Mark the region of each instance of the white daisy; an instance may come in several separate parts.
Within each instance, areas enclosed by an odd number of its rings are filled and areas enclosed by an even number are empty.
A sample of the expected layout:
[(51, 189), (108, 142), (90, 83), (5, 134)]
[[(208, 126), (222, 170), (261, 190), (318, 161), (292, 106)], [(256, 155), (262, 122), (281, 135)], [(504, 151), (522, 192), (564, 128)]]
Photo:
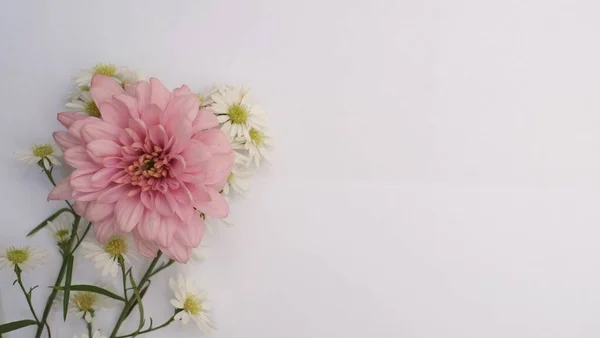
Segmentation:
[(252, 172), (246, 168), (234, 167), (234, 168), (228, 177), (225, 185), (222, 192), (224, 195), (228, 195), (231, 189), (232, 190), (241, 195), (249, 189), (250, 185), (250, 177), (252, 176)]
[(175, 298), (171, 300), (171, 304), (177, 309), (181, 310), (174, 317), (175, 320), (180, 320), (183, 324), (187, 324), (191, 318), (202, 331), (209, 331), (214, 330), (207, 315), (208, 310), (203, 293), (200, 293), (196, 285), (189, 277), (185, 279), (180, 273), (176, 279), (172, 278), (169, 279), (169, 285), (175, 296)]
[(250, 134), (250, 138), (246, 140), (238, 139), (232, 143), (232, 149), (244, 149), (247, 151), (249, 162), (248, 160), (248, 164), (253, 162), (257, 168), (258, 166), (259, 168), (261, 159), (265, 159), (268, 163), (269, 161), (267, 151), (272, 145), (271, 141), (271, 137), (270, 133), (256, 129), (251, 129), (249, 133)]
[(53, 166), (60, 166), (61, 164), (57, 157), (60, 157), (61, 152), (55, 145), (53, 142), (51, 142), (44, 144), (36, 144), (32, 146), (29, 150), (19, 151), (15, 152), (16, 159), (29, 165), (38, 163), (42, 163), (45, 169), (49, 169)]
[(122, 257), (126, 264), (131, 264), (131, 261), (134, 257), (132, 249), (134, 248), (133, 244), (129, 236), (121, 235), (115, 235), (108, 239), (105, 244), (100, 244), (92, 240), (86, 239), (81, 245), (84, 251), (84, 257), (90, 259), (95, 263), (95, 268), (102, 268), (102, 275), (106, 277), (109, 273), (113, 278), (116, 277), (119, 270), (119, 258)]
[(94, 75), (101, 74), (115, 78), (123, 86), (134, 83), (142, 78), (141, 74), (126, 67), (119, 67), (111, 63), (106, 64), (100, 63), (89, 69), (86, 69), (81, 71), (73, 77), (73, 79), (77, 87), (82, 91), (88, 91), (91, 84), (91, 81)]
[[(114, 305), (114, 301), (110, 298), (100, 294), (86, 291), (75, 291), (77, 292), (72, 292), (69, 301), (69, 312), (73, 312), (77, 317), (82, 318), (90, 324), (96, 312), (100, 310), (109, 308)], [(112, 287), (108, 285), (101, 285), (99, 286), (112, 292), (114, 291)]]
[(76, 98), (70, 102), (66, 103), (65, 105), (69, 110), (86, 114), (93, 117), (101, 118), (101, 114), (96, 104), (93, 100), (91, 95), (88, 91), (84, 91)]
[(19, 247), (11, 246), (0, 251), (0, 269), (4, 269), (9, 268), (13, 269), (17, 266), (24, 271), (34, 270), (36, 267), (45, 263), (46, 251), (41, 249), (27, 246)]
[[(91, 338), (107, 338), (107, 336), (102, 335), (99, 330), (95, 332)], [(88, 334), (86, 333), (83, 334), (79, 336), (75, 335), (74, 334), (73, 338), (89, 338)]]
[(190, 259), (187, 264), (191, 263), (193, 264), (198, 263), (205, 260), (207, 258), (204, 254), (205, 251), (208, 246), (204, 244), (202, 244), (197, 247), (192, 249), (191, 252)]
[(211, 96), (214, 102), (211, 107), (217, 117), (218, 121), (222, 124), (221, 129), (232, 138), (236, 137), (250, 139), (250, 129), (261, 129), (264, 125), (263, 118), (265, 114), (261, 108), (250, 103), (249, 90), (239, 87), (221, 87), (217, 92)]
[(52, 233), (53, 237), (59, 245), (63, 245), (67, 243), (71, 237), (72, 226), (73, 220), (73, 215), (70, 213), (64, 213), (52, 221), (48, 221), (46, 228)]

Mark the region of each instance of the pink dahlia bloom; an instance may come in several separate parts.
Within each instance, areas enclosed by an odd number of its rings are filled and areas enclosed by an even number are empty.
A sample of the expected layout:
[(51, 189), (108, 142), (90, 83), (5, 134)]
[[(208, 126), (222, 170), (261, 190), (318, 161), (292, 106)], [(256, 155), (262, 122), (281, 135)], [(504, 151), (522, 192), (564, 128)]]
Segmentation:
[(217, 128), (218, 122), (211, 110), (199, 110), (199, 99), (185, 85), (171, 92), (158, 80), (153, 78), (123, 88), (112, 78), (97, 74), (92, 80), (90, 92), (102, 115), (102, 119), (76, 113), (60, 113), (57, 118), (68, 130), (54, 132), (54, 139), (63, 150), (65, 161), (76, 170), (53, 189), (48, 198), (54, 200), (73, 199), (76, 212), (93, 222), (97, 241), (104, 242), (112, 235), (131, 232), (141, 254), (147, 257), (155, 257), (158, 248), (176, 261), (187, 262), (191, 249), (199, 245), (204, 233), (204, 221), (194, 209), (212, 217), (225, 218), (229, 211), (228, 202), (219, 194), (234, 164), (234, 155), (227, 137)]

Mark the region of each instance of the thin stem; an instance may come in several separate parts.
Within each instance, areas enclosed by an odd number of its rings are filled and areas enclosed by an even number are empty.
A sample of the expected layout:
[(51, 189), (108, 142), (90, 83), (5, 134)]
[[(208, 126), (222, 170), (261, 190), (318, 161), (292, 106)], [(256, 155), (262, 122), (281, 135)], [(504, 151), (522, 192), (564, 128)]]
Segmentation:
[[(117, 338), (125, 338), (139, 335), (151, 332), (165, 327), (172, 323), (175, 319), (175, 315), (173, 315), (169, 320), (159, 326), (140, 331), (125, 335), (114, 337)], [(177, 313), (181, 311), (181, 309), (177, 309), (176, 312)]]
[(150, 277), (152, 277), (161, 271), (167, 268), (175, 262), (174, 260), (170, 259), (168, 262), (162, 265), (151, 274)]
[(71, 252), (72, 255), (77, 249), (84, 239), (87, 234), (91, 228), (92, 224), (92, 222), (88, 222), (88, 224), (82, 236), (78, 239), (76, 244), (75, 246)]
[(18, 265), (15, 265), (15, 266), (14, 270), (17, 276), (17, 281), (25, 297), (31, 312), (36, 322), (40, 323), (40, 322), (36, 314), (31, 301), (31, 293), (26, 291), (24, 286), (22, 282), (22, 277), (21, 275), (22, 271)]
[(128, 302), (127, 289), (127, 284), (126, 277), (127, 273), (126, 272), (124, 259), (121, 255), (119, 258), (119, 264), (121, 268), (122, 277), (123, 291), (124, 298), (126, 303)]
[(88, 333), (88, 337), (91, 338), (92, 336), (92, 323), (90, 322), (85, 321), (85, 318), (84, 320), (86, 323)]
[(62, 264), (57, 277), (53, 288), (46, 302), (45, 308), (40, 322), (39, 323), (38, 328), (36, 332), (36, 338), (40, 338), (43, 330), (44, 325), (46, 322), (54, 301), (58, 292), (58, 288), (61, 284), (66, 272), (67, 263), (71, 254), (72, 256), (70, 249), (73, 245), (74, 241), (76, 237), (74, 235), (77, 231), (81, 217), (76, 215), (73, 225), (71, 239), (70, 237), (69, 241), (66, 246), (67, 250), (64, 251)]
[[(117, 321), (113, 330), (110, 335), (111, 338), (116, 338), (117, 334), (120, 327), (126, 318), (129, 311), (133, 306), (137, 297), (131, 297), (125, 305)], [(154, 268), (158, 262), (163, 252), (158, 251), (157, 255), (152, 261), (137, 287), (141, 289), (148, 280), (152, 274)]]

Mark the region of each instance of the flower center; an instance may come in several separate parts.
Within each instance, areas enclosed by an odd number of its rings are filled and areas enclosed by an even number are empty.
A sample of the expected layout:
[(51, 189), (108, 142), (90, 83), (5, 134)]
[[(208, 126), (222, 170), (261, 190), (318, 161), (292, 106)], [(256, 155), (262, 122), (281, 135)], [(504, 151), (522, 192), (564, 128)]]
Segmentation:
[(117, 69), (115, 65), (111, 64), (99, 64), (93, 67), (94, 74), (100, 74), (112, 77), (116, 75), (117, 71)]
[(86, 101), (84, 109), (86, 113), (90, 116), (94, 117), (101, 118), (101, 114), (96, 104), (93, 100), (91, 100), (87, 102)]
[(252, 128), (249, 132), (250, 137), (252, 142), (258, 146), (260, 147), (263, 146), (264, 142), (264, 133), (256, 129)]
[(96, 294), (89, 292), (81, 292), (77, 293), (73, 296), (74, 302), (78, 309), (82, 311), (86, 311), (88, 312), (93, 311), (93, 307), (97, 299), (97, 298)]
[(113, 258), (117, 258), (126, 253), (127, 253), (128, 247), (126, 242), (123, 237), (119, 236), (114, 236), (110, 238), (109, 238), (104, 247), (105, 252), (106, 252)]
[(43, 144), (45, 145), (34, 145), (33, 150), (33, 152), (34, 156), (42, 158), (46, 157), (53, 154), (53, 150), (52, 146), (48, 144)]
[(131, 176), (131, 183), (132, 185), (141, 187), (143, 191), (147, 191), (155, 187), (155, 183), (158, 183), (159, 179), (169, 176), (169, 163), (165, 158), (165, 154), (161, 148), (155, 145), (152, 153), (147, 153), (142, 155), (135, 161), (125, 169)]
[(245, 105), (235, 104), (231, 105), (228, 109), (228, 115), (232, 123), (237, 124), (242, 124), (247, 122), (248, 118), (248, 113), (247, 108)]
[(70, 236), (70, 231), (65, 229), (61, 229), (57, 231), (56, 230), (55, 236), (58, 242), (61, 243), (67, 242)]
[(185, 311), (194, 316), (195, 316), (201, 313), (203, 309), (200, 299), (196, 296), (192, 294), (188, 294), (185, 299), (183, 307), (184, 311)]
[(7, 256), (8, 260), (14, 264), (21, 264), (25, 262), (26, 262), (29, 257), (29, 253), (27, 250), (21, 249), (9, 249), (7, 253)]

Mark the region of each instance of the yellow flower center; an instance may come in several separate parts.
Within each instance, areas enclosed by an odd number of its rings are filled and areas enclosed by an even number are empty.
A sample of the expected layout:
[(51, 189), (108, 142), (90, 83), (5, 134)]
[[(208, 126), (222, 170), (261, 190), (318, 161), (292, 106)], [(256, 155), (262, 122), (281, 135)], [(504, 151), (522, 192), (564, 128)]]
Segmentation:
[(99, 64), (93, 67), (94, 74), (100, 74), (112, 77), (116, 75), (117, 71), (117, 69), (115, 65), (111, 64)]
[(228, 113), (227, 113), (232, 123), (237, 124), (242, 124), (247, 122), (249, 114), (246, 105), (234, 104), (228, 108)]
[(264, 142), (264, 133), (256, 129), (252, 128), (249, 132), (250, 137), (252, 142), (258, 146), (260, 147), (263, 146)]
[(12, 248), (7, 251), (7, 259), (14, 264), (21, 264), (27, 261), (29, 257), (29, 252), (25, 249), (20, 249)]
[(68, 241), (70, 237), (70, 231), (65, 229), (59, 229), (55, 234), (55, 236), (57, 240), (59, 243), (63, 243)]
[(93, 100), (86, 102), (85, 105), (84, 109), (86, 113), (90, 116), (94, 117), (101, 118), (101, 114), (96, 104)]
[(201, 313), (203, 309), (202, 304), (200, 300), (196, 295), (192, 294), (187, 294), (183, 307), (184, 311), (194, 316), (195, 316)]
[(53, 154), (53, 149), (51, 145), (49, 144), (45, 144), (41, 145), (34, 145), (33, 148), (33, 155), (37, 157), (43, 158)]
[(119, 236), (113, 236), (108, 240), (104, 246), (104, 250), (113, 258), (117, 258), (126, 253), (128, 249), (127, 243), (123, 237)]
[(79, 310), (84, 311), (90, 312), (93, 311), (93, 307), (97, 300), (97, 296), (95, 293), (87, 292), (79, 292), (74, 295), (73, 298), (74, 303)]
[(227, 181), (229, 181), (229, 182), (233, 180), (235, 175), (233, 174), (235, 173), (231, 172), (230, 173), (228, 176)]
[(85, 92), (89, 92), (90, 88), (90, 87), (86, 85), (83, 85), (79, 87), (80, 90)]

